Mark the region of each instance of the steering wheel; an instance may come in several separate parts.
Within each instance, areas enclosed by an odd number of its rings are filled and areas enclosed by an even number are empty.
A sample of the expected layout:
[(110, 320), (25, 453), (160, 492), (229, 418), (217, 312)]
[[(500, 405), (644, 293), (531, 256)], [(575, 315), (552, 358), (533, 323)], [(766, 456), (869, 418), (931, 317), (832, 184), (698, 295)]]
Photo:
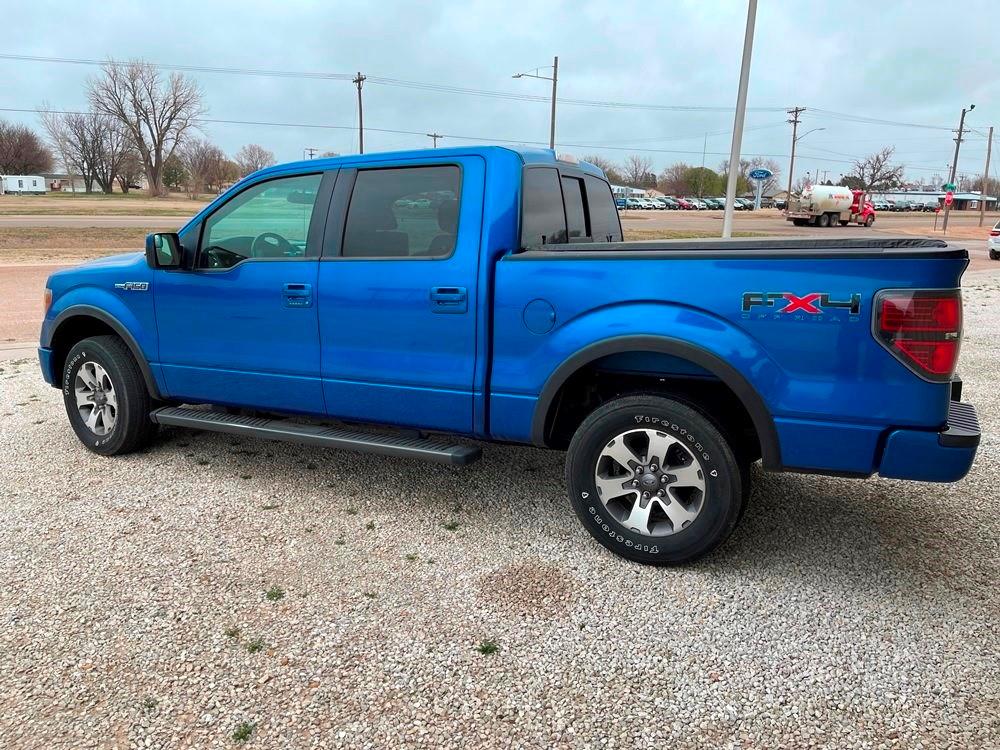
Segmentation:
[(251, 252), (251, 257), (260, 258), (279, 258), (294, 254), (295, 250), (294, 246), (286, 239), (280, 235), (273, 232), (264, 232), (256, 237), (252, 243)]

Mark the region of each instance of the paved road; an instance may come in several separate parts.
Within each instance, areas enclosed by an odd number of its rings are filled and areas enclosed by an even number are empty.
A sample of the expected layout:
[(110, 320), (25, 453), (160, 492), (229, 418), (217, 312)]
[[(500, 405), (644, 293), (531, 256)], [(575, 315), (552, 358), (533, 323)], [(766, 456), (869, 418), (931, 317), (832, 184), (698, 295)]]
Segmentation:
[(0, 215), (0, 227), (143, 227), (154, 226), (168, 228), (180, 228), (194, 213), (189, 216), (103, 216), (97, 215), (89, 216), (67, 215)]

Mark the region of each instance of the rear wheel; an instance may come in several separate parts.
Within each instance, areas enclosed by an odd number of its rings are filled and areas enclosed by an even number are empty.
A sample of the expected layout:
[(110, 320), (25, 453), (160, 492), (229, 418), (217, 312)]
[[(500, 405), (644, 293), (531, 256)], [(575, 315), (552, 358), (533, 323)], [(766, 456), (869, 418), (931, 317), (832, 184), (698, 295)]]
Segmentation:
[(830, 215), (825, 213), (819, 216), (817, 221), (819, 226), (824, 228), (829, 226), (831, 222)]
[(151, 399), (137, 363), (126, 345), (116, 336), (100, 336), (86, 339), (76, 344), (67, 355), (63, 373), (63, 388), (64, 402), (71, 425), (78, 437), (88, 449), (103, 455), (116, 455), (131, 452), (145, 445), (155, 433), (156, 425), (150, 421)]
[(712, 422), (687, 405), (654, 394), (617, 398), (594, 411), (577, 430), (569, 448), (566, 471), (571, 504), (589, 533), (612, 552), (638, 562), (654, 564), (677, 564), (689, 562), (715, 549), (731, 534), (739, 519), (744, 502), (741, 473), (732, 449)]
[(989, 258), (992, 260), (1000, 260), (1000, 251), (990, 250), (989, 253)]

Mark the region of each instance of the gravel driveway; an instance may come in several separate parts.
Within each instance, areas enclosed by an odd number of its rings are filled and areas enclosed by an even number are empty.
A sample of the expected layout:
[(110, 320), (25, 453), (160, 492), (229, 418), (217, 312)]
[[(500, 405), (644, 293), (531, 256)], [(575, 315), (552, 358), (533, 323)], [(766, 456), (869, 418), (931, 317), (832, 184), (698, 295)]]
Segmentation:
[(986, 434), (971, 476), (954, 486), (757, 473), (750, 509), (730, 544), (693, 568), (653, 569), (621, 561), (593, 542), (575, 520), (562, 491), (562, 454), (512, 447), (488, 447), (483, 461), (465, 470), (171, 430), (147, 453), (108, 460), (84, 451), (68, 427), (58, 392), (42, 384), (35, 362), (0, 363), (0, 575), (0, 748), (179, 747), (331, 747), (983, 748), (1000, 746), (998, 679), (998, 593), (1000, 281), (980, 274), (966, 278), (967, 335), (962, 366), (968, 400), (977, 402)]

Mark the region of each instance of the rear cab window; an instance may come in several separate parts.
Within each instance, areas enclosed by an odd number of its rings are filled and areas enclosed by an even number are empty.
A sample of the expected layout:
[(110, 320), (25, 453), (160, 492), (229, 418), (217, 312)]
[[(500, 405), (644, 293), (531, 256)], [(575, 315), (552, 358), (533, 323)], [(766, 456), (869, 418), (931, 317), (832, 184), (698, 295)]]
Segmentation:
[(554, 167), (528, 167), (523, 170), (522, 194), (521, 247), (526, 248), (546, 245), (582, 242), (610, 242), (623, 240), (615, 200), (609, 184), (598, 177), (575, 170), (564, 170)]

